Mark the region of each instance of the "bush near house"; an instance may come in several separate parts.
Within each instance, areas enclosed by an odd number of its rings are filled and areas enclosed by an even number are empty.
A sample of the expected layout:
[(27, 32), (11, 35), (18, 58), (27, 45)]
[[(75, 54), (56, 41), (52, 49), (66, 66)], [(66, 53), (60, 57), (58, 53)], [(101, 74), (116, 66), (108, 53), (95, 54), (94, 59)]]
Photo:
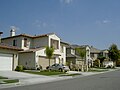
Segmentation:
[(116, 62), (116, 66), (119, 67), (120, 67), (120, 60), (117, 60)]
[(18, 67), (17, 65), (15, 71), (23, 71), (23, 66), (22, 65), (18, 65)]
[(94, 67), (100, 67), (100, 60), (98, 59), (94, 61), (93, 66)]

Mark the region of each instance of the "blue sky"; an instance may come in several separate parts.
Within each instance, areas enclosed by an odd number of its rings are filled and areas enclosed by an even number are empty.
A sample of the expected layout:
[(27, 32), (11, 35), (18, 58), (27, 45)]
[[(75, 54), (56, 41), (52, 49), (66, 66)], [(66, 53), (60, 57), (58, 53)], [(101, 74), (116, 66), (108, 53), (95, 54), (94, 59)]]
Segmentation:
[(109, 48), (110, 45), (114, 43), (118, 45), (118, 48), (120, 48), (120, 4), (120, 0), (0, 0), (0, 31), (3, 31), (4, 34), (1, 36), (4, 37), (9, 36), (9, 32), (11, 27), (17, 28), (16, 33), (19, 34), (24, 33), (32, 35), (36, 35), (49, 33), (54, 32), (64, 41), (68, 42), (71, 44), (87, 45), (91, 45), (97, 48), (101, 49), (105, 49)]

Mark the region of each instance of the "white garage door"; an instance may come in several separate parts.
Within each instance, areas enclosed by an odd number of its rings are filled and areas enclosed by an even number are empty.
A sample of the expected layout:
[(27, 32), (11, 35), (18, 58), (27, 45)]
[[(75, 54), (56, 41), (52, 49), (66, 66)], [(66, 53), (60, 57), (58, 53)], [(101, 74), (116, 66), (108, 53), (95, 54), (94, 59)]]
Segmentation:
[(0, 54), (0, 70), (12, 70), (12, 66), (13, 56), (10, 54)]

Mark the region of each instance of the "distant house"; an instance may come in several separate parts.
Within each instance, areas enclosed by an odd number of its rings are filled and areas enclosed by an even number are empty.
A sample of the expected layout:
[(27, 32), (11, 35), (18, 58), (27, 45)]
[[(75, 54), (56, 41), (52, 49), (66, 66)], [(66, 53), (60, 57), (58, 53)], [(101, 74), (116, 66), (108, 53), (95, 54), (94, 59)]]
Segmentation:
[(71, 46), (68, 46), (66, 52), (67, 50), (66, 55), (66, 61), (68, 65), (75, 64), (85, 65), (84, 64), (84, 60), (81, 60), (83, 59), (79, 56), (75, 54), (75, 48)]
[(98, 49), (92, 46), (90, 48), (90, 56), (93, 61), (94, 61), (98, 58), (101, 53), (101, 50)]
[(51, 33), (42, 35), (33, 36), (25, 34), (15, 35), (15, 31), (13, 28), (11, 31), (10, 37), (8, 37), (2, 38), (2, 42), (11, 46), (17, 47), (24, 50), (21, 50), (23, 51), (18, 52), (18, 58), (19, 62), (18, 63), (19, 65), (23, 65), (25, 68), (30, 69), (35, 69), (39, 67), (40, 66), (42, 66), (43, 69), (45, 69), (47, 65), (48, 67), (48, 60), (45, 53), (46, 46), (50, 46), (49, 47), (53, 46), (55, 50), (54, 51), (54, 55), (52, 59), (51, 60), (51, 64), (56, 63), (61, 63), (66, 64), (66, 48), (65, 44), (61, 42), (61, 40), (55, 33)]
[[(88, 45), (81, 45), (83, 46), (75, 45), (71, 45), (67, 47), (67, 57), (66, 55), (67, 59), (66, 58), (67, 63), (73, 62), (71, 63), (73, 64), (86, 65), (91, 65), (92, 62), (90, 56), (90, 49)], [(77, 52), (76, 48), (78, 48), (85, 49), (86, 53), (85, 57), (84, 58), (80, 57), (79, 53)]]

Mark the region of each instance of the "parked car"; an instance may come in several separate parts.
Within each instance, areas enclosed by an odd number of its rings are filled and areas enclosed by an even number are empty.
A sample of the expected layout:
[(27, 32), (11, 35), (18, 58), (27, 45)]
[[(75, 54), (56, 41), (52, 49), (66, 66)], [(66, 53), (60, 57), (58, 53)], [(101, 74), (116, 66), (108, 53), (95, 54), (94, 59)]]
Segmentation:
[(66, 72), (70, 70), (69, 67), (64, 65), (65, 64), (54, 64), (51, 66), (46, 67), (46, 69), (51, 70), (56, 70), (65, 71)]

